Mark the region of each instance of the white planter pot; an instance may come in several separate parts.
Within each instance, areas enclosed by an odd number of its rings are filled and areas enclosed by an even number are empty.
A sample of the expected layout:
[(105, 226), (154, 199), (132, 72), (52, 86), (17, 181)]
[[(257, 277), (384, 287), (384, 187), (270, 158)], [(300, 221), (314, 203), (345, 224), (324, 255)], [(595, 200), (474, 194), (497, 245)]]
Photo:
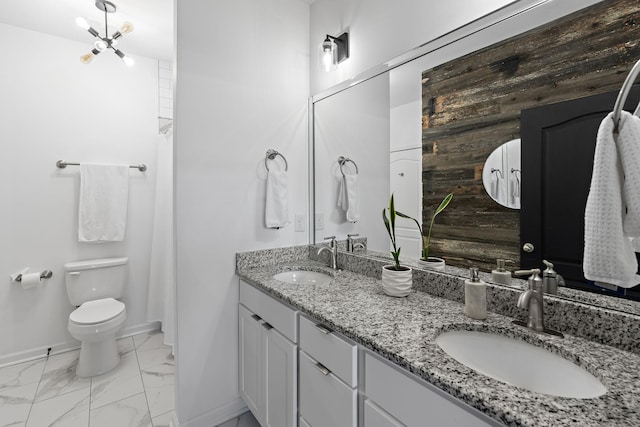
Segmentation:
[(388, 295), (396, 297), (405, 297), (410, 293), (412, 284), (412, 269), (405, 266), (406, 270), (401, 270), (397, 271), (393, 269), (393, 265), (387, 265), (382, 268), (382, 283), (383, 291)]
[(429, 256), (427, 260), (421, 259), (419, 260), (419, 264), (424, 267), (429, 269), (440, 270), (444, 269), (445, 265), (445, 260), (441, 258), (433, 257)]

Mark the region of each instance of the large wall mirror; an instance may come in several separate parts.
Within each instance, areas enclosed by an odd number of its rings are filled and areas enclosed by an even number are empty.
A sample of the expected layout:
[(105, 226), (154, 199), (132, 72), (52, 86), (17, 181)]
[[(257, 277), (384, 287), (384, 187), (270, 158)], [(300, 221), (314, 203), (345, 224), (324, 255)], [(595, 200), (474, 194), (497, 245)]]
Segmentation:
[[(482, 117), (472, 116), (485, 107), (490, 108), (497, 100), (476, 101), (476, 112), (472, 101), (459, 109), (447, 111), (437, 93), (455, 82), (442, 80), (437, 84), (429, 80), (436, 76), (449, 76), (466, 67), (470, 70), (486, 61), (479, 53), (490, 56), (494, 47), (513, 45), (514, 39), (541, 31), (554, 31), (583, 20), (583, 27), (597, 27), (603, 23), (598, 19), (612, 9), (619, 12), (614, 18), (624, 25), (624, 14), (640, 8), (633, 0), (591, 1), (540, 2), (521, 0), (512, 8), (505, 8), (413, 51), (411, 61), (404, 55), (401, 64), (380, 73), (380, 67), (349, 82), (313, 97), (315, 212), (322, 215), (321, 230), (317, 227), (312, 240), (318, 242), (332, 234), (343, 240), (349, 233), (368, 238), (368, 250), (388, 254), (389, 243), (380, 215), (391, 193), (395, 194), (397, 208), (413, 217), (426, 219), (445, 193), (452, 191), (456, 194), (448, 209), (439, 216), (433, 231), (434, 248), (442, 252), (450, 265), (479, 264), (486, 271), (490, 270), (496, 258), (520, 260), (521, 246), (519, 229), (521, 212), (515, 205), (520, 193), (509, 193), (515, 206), (505, 206), (495, 201), (483, 185), (484, 166), (491, 153), (509, 141), (519, 139), (519, 112), (533, 105), (522, 102), (515, 116), (505, 119), (499, 132), (484, 127)], [(601, 74), (602, 79), (584, 82), (570, 94), (555, 87), (557, 96), (532, 95), (537, 105), (549, 104), (619, 88), (626, 74), (640, 54), (635, 45), (615, 58), (615, 66)], [(348, 222), (337, 206), (340, 184), (339, 155), (355, 160), (359, 167), (358, 192), (361, 198), (359, 222)], [(567, 289), (562, 296), (640, 314), (640, 304), (633, 301), (623, 301), (607, 296)], [(419, 258), (420, 237), (414, 223), (400, 224), (398, 232), (404, 258)], [(508, 80), (517, 65), (504, 58), (491, 64), (495, 72), (487, 74), (481, 83), (485, 88)], [(526, 177), (508, 167), (505, 180), (509, 175), (522, 182)], [(538, 79), (553, 84), (553, 80), (539, 67)], [(457, 114), (475, 118), (461, 127), (456, 127), (460, 118)], [(523, 46), (520, 55), (523, 65), (532, 46)], [(585, 47), (586, 54), (579, 60), (588, 63), (592, 48)], [(518, 105), (514, 91), (512, 105)], [(482, 223), (471, 222), (483, 217)], [(487, 243), (487, 234), (494, 240)]]

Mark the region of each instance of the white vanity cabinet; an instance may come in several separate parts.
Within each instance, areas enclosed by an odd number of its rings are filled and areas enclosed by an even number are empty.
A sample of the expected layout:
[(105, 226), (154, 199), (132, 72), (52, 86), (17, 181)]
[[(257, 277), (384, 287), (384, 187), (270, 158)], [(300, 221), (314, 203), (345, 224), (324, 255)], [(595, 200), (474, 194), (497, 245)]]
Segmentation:
[(358, 380), (357, 358), (358, 350), (357, 345), (336, 334), (325, 326), (303, 316), (300, 317), (299, 399), (299, 412), (301, 420), (300, 426), (319, 427), (356, 427), (358, 423), (358, 412), (357, 408), (358, 394), (357, 390)]
[(297, 369), (298, 365), (297, 338), (297, 312), (249, 285), (240, 281), (239, 329), (239, 376), (240, 392), (244, 401), (263, 427), (297, 427)]
[(364, 358), (364, 400), (363, 427), (396, 427), (400, 426), (417, 427), (435, 426), (440, 427), (464, 427), (499, 426), (500, 424), (483, 414), (479, 411), (448, 395), (439, 389), (404, 372), (390, 363), (366, 351)]

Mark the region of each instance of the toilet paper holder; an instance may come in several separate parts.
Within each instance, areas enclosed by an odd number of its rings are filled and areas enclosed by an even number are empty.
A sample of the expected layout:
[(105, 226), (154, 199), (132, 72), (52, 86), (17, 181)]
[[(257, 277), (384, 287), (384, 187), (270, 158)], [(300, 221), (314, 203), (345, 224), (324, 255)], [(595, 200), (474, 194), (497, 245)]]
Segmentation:
[[(43, 279), (47, 279), (52, 277), (53, 273), (53, 272), (49, 270), (45, 270), (40, 273), (40, 278)], [(18, 274), (15, 278), (14, 280), (17, 282), (21, 282), (22, 280), (22, 274)]]

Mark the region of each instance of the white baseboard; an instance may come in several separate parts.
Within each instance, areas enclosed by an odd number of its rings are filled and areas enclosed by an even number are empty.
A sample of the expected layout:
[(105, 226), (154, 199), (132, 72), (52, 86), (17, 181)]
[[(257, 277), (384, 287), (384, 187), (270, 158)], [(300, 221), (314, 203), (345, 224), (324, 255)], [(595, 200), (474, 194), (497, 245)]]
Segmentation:
[(249, 410), (248, 408), (239, 396), (236, 399), (215, 409), (190, 420), (184, 421), (181, 424), (174, 414), (173, 427), (208, 427), (217, 426), (237, 417)]
[[(80, 342), (72, 339), (67, 341), (47, 345), (28, 350), (0, 356), (0, 367), (31, 361), (47, 356), (48, 349), (51, 348), (49, 355), (55, 355), (80, 348)], [(117, 338), (122, 338), (131, 336), (160, 329), (160, 322), (149, 322), (128, 327), (122, 330)]]

